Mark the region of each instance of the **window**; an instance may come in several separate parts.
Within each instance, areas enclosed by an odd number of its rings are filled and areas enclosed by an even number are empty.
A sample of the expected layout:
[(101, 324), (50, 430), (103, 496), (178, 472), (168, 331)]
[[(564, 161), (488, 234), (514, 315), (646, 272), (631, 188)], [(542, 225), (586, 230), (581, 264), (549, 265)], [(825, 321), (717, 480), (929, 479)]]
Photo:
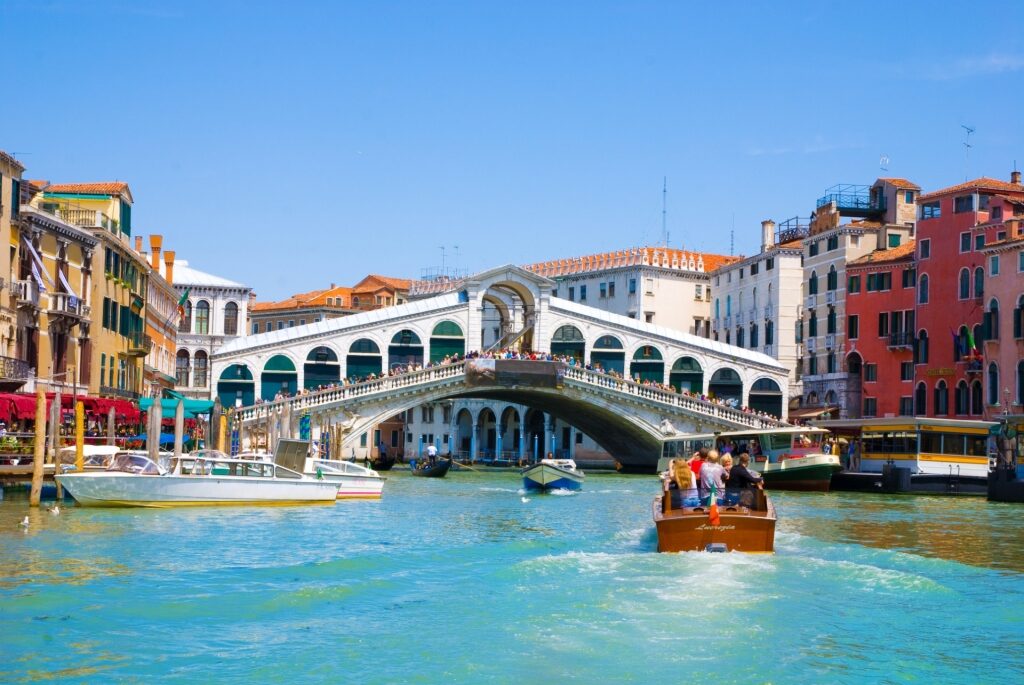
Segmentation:
[(913, 204), (914, 200), (914, 191), (908, 190), (905, 193), (905, 204)]
[(815, 312), (811, 310), (809, 315), (808, 328), (808, 333), (809, 337), (815, 337), (818, 335), (817, 328), (817, 320)]
[(826, 372), (830, 374), (836, 372), (836, 357), (835, 353), (830, 351), (826, 358), (827, 365), (826, 367), (827, 371)]
[(750, 324), (750, 348), (755, 350), (758, 346), (758, 326), (755, 324)]
[(990, 206), (991, 196), (986, 194), (979, 194), (979, 210), (982, 211), (988, 210)]
[(905, 361), (900, 363), (900, 381), (912, 381), (913, 379), (914, 367), (913, 362)]
[(703, 284), (695, 284), (695, 300), (702, 300), (704, 295), (703, 288)]
[(899, 247), (901, 243), (901, 235), (897, 233), (893, 233), (888, 235), (888, 248), (894, 248)]
[(964, 213), (974, 211), (974, 200), (973, 195), (966, 195), (954, 198), (954, 213)]
[(877, 398), (869, 398), (865, 397), (864, 400), (864, 406), (863, 413), (864, 417), (875, 417), (877, 414)]
[(908, 396), (900, 397), (899, 410), (899, 414), (902, 416), (910, 416), (914, 414), (913, 403), (913, 398)]
[(1016, 403), (1019, 405), (1024, 405), (1024, 360), (1018, 362), (1017, 367), (1016, 380), (1017, 388)]
[(837, 290), (838, 286), (838, 275), (836, 270), (834, 266), (830, 266), (830, 268), (827, 277), (827, 291), (833, 291)]
[(918, 303), (922, 305), (927, 304), (929, 300), (929, 280), (926, 274), (920, 277), (918, 288)]
[(960, 252), (963, 253), (970, 252), (971, 248), (970, 233), (960, 233)]
[(200, 350), (196, 352), (194, 359), (194, 373), (193, 384), (197, 387), (205, 387), (207, 384), (207, 377), (208, 361), (207, 352)]
[(654, 282), (653, 278), (645, 278), (645, 290), (646, 294), (653, 294), (654, 287)]
[(271, 332), (273, 328), (273, 326), (272, 322), (266, 322), (265, 327), (265, 332)]
[(579, 290), (580, 296), (581, 303), (587, 299), (587, 285), (581, 285)]
[(983, 336), (985, 340), (999, 340), (999, 314), (998, 301), (993, 298), (990, 302), (988, 310), (983, 315)]
[(295, 320), (289, 320), (288, 323), (288, 327), (294, 327), (295, 325)]
[(608, 296), (610, 297), (614, 297), (615, 295), (615, 282), (613, 281), (609, 281), (607, 285), (608, 285)]
[(860, 292), (860, 275), (849, 276), (848, 285), (848, 289), (851, 294), (855, 294)]
[(914, 414), (919, 415), (927, 415), (926, 394), (926, 386), (923, 382), (918, 384), (915, 391)]
[(911, 288), (915, 286), (916, 282), (916, 269), (912, 268), (902, 269), (902, 288)]
[(848, 326), (847, 330), (849, 339), (854, 340), (859, 338), (859, 315), (850, 315), (848, 318)]
[(774, 341), (774, 322), (768, 320), (765, 324), (765, 345), (772, 345)]
[(738, 327), (736, 333), (736, 346), (740, 347), (744, 346), (745, 333), (745, 329)]
[(637, 283), (635, 278), (631, 278), (629, 281), (629, 285), (628, 290), (629, 294), (635, 294), (637, 290)]
[(819, 241), (812, 241), (809, 245), (809, 256), (817, 256), (819, 253)]
[(880, 312), (878, 315), (878, 337), (887, 337), (889, 332), (889, 315), (885, 312)]
[(839, 239), (838, 235), (828, 237), (827, 242), (827, 251), (833, 251), (839, 248)]
[(808, 282), (808, 294), (818, 294), (818, 279), (816, 271), (812, 271), (810, 278)]
[(960, 270), (959, 279), (959, 299), (965, 300), (970, 298), (970, 274), (968, 269), (964, 268)]
[[(178, 350), (176, 357), (176, 385), (180, 387), (189, 387), (189, 372), (190, 358), (188, 350)], [(111, 358), (111, 371), (113, 371), (113, 358)]]
[(1024, 335), (1024, 294), (1018, 298), (1017, 305), (1013, 312), (1013, 337), (1016, 339), (1021, 339)]
[(837, 318), (835, 308), (830, 305), (828, 309), (827, 320), (827, 334), (835, 334), (837, 331)]
[(259, 324), (255, 321), (252, 325), (252, 334), (254, 335), (258, 333), (258, 328)]
[(941, 217), (941, 209), (939, 200), (920, 205), (921, 209), (920, 214), (920, 219), (932, 219)]
[(230, 302), (225, 305), (224, 312), (224, 335), (237, 335), (238, 327), (238, 306), (235, 302)]
[(744, 268), (741, 267), (739, 271), (739, 278), (741, 281), (744, 277)]
[(991, 213), (991, 220), (1001, 220), (1003, 215), (1002, 206), (997, 206), (992, 208)]
[(1018, 272), (1024, 273), (1024, 250), (1018, 253)]
[(957, 385), (954, 394), (954, 413), (957, 415), (966, 415), (969, 411), (969, 389), (966, 382), (961, 381)]
[(940, 380), (937, 384), (934, 391), (934, 404), (935, 414), (938, 416), (949, 415), (948, 401), (949, 397), (948, 388), (944, 380)]
[(283, 330), (284, 326), (284, 322), (283, 320), (277, 322), (277, 330)]
[(999, 372), (998, 367), (995, 362), (991, 362), (988, 367), (987, 374), (987, 384), (988, 388), (987, 399), (989, 405), (999, 405)]
[(865, 382), (877, 382), (877, 364), (873, 363), (866, 363), (863, 365), (864, 377)]
[(808, 375), (817, 375), (817, 357), (813, 355), (808, 358)]
[(198, 334), (209, 334), (209, 324), (210, 306), (208, 302), (204, 300), (197, 303), (195, 310), (195, 332)]
[(178, 332), (184, 332), (186, 333), (191, 332), (192, 314), (192, 305), (190, 301), (186, 301), (183, 308), (184, 310), (184, 316), (180, 319)]
[(759, 263), (756, 262), (750, 265), (750, 272), (752, 276), (758, 274), (759, 272)]
[(974, 296), (979, 299), (985, 294), (985, 270), (979, 267), (974, 270)]
[[(774, 258), (767, 258), (766, 261), (766, 267), (765, 265), (766, 270), (772, 270), (774, 267)], [(1021, 254), (1024, 255), (1024, 253)], [(1024, 257), (1021, 258), (1024, 259)]]
[(930, 257), (930, 239), (922, 239), (919, 244), (919, 255), (921, 259), (926, 259)]
[(575, 287), (571, 285), (568, 289), (568, 298), (570, 301), (574, 301), (575, 297)]
[(607, 298), (607, 284), (603, 282), (599, 284), (599, 299), (603, 299)]
[(989, 258), (989, 272), (990, 276), (995, 276), (999, 274), (999, 255), (991, 255)]

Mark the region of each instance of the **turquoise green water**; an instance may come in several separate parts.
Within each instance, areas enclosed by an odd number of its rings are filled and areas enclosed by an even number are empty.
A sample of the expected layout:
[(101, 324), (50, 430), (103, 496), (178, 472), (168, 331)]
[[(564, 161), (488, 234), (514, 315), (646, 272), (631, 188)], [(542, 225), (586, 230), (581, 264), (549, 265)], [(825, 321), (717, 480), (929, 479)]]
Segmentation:
[(440, 481), (392, 474), (381, 502), (344, 502), (332, 507), (160, 510), (66, 509), (58, 516), (36, 511), (26, 533), (17, 524), (28, 511), (24, 497), (8, 493), (0, 511), (0, 682), (129, 683), (457, 682), (868, 683), (1004, 683), (1024, 680), (1024, 508), (972, 500), (843, 494), (777, 493), (777, 555), (702, 554), (658, 555), (650, 514), (653, 477), (591, 475), (581, 493), (566, 496), (534, 495), (524, 502), (514, 473), (458, 473)]

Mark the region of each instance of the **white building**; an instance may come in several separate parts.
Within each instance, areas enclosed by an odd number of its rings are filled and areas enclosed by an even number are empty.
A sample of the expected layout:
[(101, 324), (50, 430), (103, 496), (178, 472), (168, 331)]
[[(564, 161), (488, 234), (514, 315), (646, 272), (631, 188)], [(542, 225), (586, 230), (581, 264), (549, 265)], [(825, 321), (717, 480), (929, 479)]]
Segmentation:
[(802, 238), (806, 237), (808, 226), (796, 218), (782, 223), (777, 231), (774, 221), (763, 221), (761, 249), (758, 254), (720, 267), (711, 274), (714, 297), (712, 315), (712, 332), (716, 340), (762, 352), (777, 359), (790, 370), (789, 397), (797, 398), (802, 395), (800, 377), (800, 349), (797, 332), (800, 324), (804, 274)]
[(179, 294), (187, 294), (185, 313), (178, 330), (176, 363), (175, 368), (176, 390), (186, 396), (201, 399), (211, 399), (210, 354), (227, 341), (246, 334), (246, 322), (251, 290), (248, 286), (200, 271), (189, 266), (187, 261), (175, 260), (173, 268), (173, 285)]

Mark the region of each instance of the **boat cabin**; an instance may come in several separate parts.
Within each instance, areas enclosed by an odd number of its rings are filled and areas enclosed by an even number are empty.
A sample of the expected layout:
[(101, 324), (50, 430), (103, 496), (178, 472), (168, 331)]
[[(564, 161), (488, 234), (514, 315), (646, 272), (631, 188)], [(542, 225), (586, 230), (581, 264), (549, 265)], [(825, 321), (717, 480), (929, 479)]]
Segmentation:
[(701, 448), (714, 448), (716, 435), (712, 433), (704, 433), (702, 434), (692, 434), (680, 437), (665, 439), (662, 448), (662, 456), (659, 460), (657, 468), (658, 473), (666, 470), (672, 459), (682, 458), (688, 460)]

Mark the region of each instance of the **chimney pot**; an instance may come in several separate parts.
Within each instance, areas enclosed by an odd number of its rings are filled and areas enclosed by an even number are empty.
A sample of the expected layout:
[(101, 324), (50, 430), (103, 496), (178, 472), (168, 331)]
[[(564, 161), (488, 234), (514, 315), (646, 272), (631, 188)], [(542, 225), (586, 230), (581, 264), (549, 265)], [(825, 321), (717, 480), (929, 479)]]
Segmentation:
[(164, 253), (165, 271), (165, 279), (169, 284), (173, 284), (173, 271), (175, 259), (175, 251), (168, 250)]
[(769, 219), (761, 221), (762, 229), (762, 242), (761, 251), (764, 252), (775, 246), (775, 222)]
[(135, 252), (142, 254), (142, 245), (143, 241), (141, 235), (137, 235), (135, 238)]
[(1011, 183), (1019, 185), (1021, 184), (1021, 172), (1017, 170), (1011, 171)]
[(162, 235), (150, 235), (149, 239), (151, 251), (151, 260), (152, 268), (159, 273), (160, 260), (160, 256), (162, 245)]

